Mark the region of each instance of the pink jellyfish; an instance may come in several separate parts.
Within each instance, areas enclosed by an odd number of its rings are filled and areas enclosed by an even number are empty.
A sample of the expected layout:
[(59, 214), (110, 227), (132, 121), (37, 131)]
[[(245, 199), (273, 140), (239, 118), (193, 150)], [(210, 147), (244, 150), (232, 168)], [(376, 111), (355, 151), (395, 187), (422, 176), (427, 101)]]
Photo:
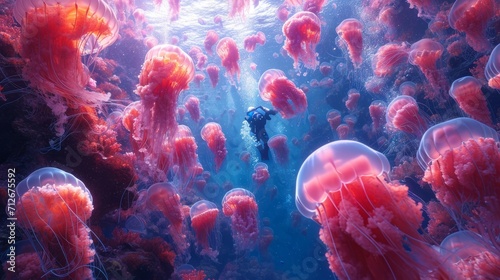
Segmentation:
[(197, 147), (196, 141), (192, 134), (190, 128), (184, 125), (179, 125), (174, 141), (173, 150), (173, 163), (178, 166), (178, 174), (182, 181), (186, 183), (192, 178), (199, 163), (198, 162)]
[(372, 67), (376, 76), (381, 77), (385, 77), (393, 75), (398, 66), (408, 62), (409, 48), (404, 42), (400, 45), (391, 43), (380, 47), (377, 52), (374, 56), (372, 62)]
[(387, 106), (387, 105), (384, 101), (378, 100), (374, 100), (369, 107), (369, 113), (373, 123), (373, 130), (378, 131), (382, 126), (385, 122), (385, 117)]
[(487, 104), (486, 99), (481, 89), (482, 85), (480, 81), (475, 78), (470, 76), (466, 76), (458, 79), (453, 82), (449, 92), (450, 96), (453, 97), (458, 104), (461, 109), (472, 118), (485, 124), (490, 126), (493, 124)]
[(295, 14), (286, 21), (283, 26), (282, 31), (286, 38), (285, 43), (283, 47), (294, 60), (294, 68), (299, 69), (299, 60), (303, 63), (304, 67), (312, 69), (316, 68), (318, 64), (316, 57), (315, 49), (320, 39), (321, 33), (321, 23), (318, 17), (313, 13), (305, 11), (306, 12), (299, 12)]
[(331, 64), (327, 62), (322, 62), (319, 67), (320, 72), (325, 76), (327, 76), (332, 72), (332, 68), (333, 69)]
[(263, 185), (269, 178), (270, 176), (270, 174), (268, 170), (268, 165), (262, 162), (258, 162), (254, 167), (254, 173), (252, 174), (252, 178), (255, 183), (259, 186)]
[(287, 145), (287, 139), (286, 135), (282, 134), (277, 134), (269, 139), (268, 141), (268, 145), (273, 156), (274, 161), (279, 164), (282, 165), (288, 163), (289, 159), (289, 149)]
[(190, 95), (186, 97), (184, 105), (186, 109), (189, 113), (191, 117), (191, 119), (195, 122), (199, 122), (200, 118), (201, 118), (200, 107), (200, 103), (199, 99), (196, 96)]
[(262, 32), (257, 32), (256, 34), (245, 37), (244, 42), (244, 47), (247, 52), (252, 52), (254, 51), (257, 44), (264, 45), (266, 42), (266, 37), (264, 33)]
[(32, 173), (17, 185), (16, 190), (18, 198), (15, 215), (19, 225), (26, 233), (31, 242), (36, 245), (39, 250), (40, 261), (45, 275), (51, 274), (56, 278), (79, 279), (93, 279), (92, 264), (94, 260), (95, 252), (92, 248), (93, 242), (89, 234), (90, 230), (85, 223), (91, 216), (93, 209), (92, 197), (85, 184), (71, 174), (56, 168), (46, 167)]
[(493, 50), (490, 55), (484, 71), (485, 76), (488, 81), (488, 85), (493, 88), (496, 89), (500, 89), (500, 45), (499, 43)]
[(233, 77), (236, 75), (236, 77), (239, 81), (240, 69), (238, 63), (240, 57), (239, 54), (238, 48), (235, 41), (231, 37), (226, 37), (221, 39), (217, 45), (216, 49), (217, 53), (221, 60), (222, 66), (224, 66), (226, 70), (226, 74), (228, 77), (231, 83), (234, 83)]
[(213, 64), (208, 64), (206, 68), (207, 73), (209, 77), (213, 88), (215, 88), (218, 82), (219, 78), (219, 68), (217, 65)]
[(236, 251), (239, 253), (248, 251), (252, 249), (256, 246), (259, 233), (258, 220), (258, 206), (252, 193), (247, 190), (240, 188), (236, 188), (227, 192), (222, 199), (223, 214), (231, 218), (231, 224), (232, 234)]
[(306, 11), (311, 12), (317, 15), (320, 13), (326, 1), (324, 0), (304, 0), (303, 3), (303, 10)]
[(229, 0), (231, 8), (230, 6), (230, 10), (229, 15), (231, 17), (240, 16), (241, 18), (245, 18), (245, 13), (249, 10), (251, 1), (249, 0)]
[[(411, 49), (409, 53), (409, 63), (414, 65), (418, 67), (424, 75), (434, 90), (439, 92), (448, 90), (447, 88), (446, 79), (442, 76), (441, 72), (437, 69), (436, 62), (440, 59), (443, 52), (443, 46), (439, 43), (431, 39), (422, 39), (411, 45)], [(436, 96), (429, 95), (428, 98), (434, 99)]]
[(496, 252), (500, 252), (500, 243), (498, 237), (500, 230), (500, 152), (498, 148), (499, 139), (496, 131), (484, 124), (469, 118), (457, 118), (436, 125), (428, 129), (422, 138), (417, 153), (418, 163), (425, 172), (423, 180), (429, 183), (440, 203), (447, 209), (458, 225), (460, 229), (466, 229), (474, 232), (489, 242)]
[(218, 255), (218, 248), (220, 245), (220, 235), (218, 225), (218, 219), (219, 210), (214, 203), (206, 200), (200, 200), (191, 206), (190, 211), (191, 225), (196, 235), (197, 245), (201, 250), (200, 254), (209, 257), (215, 261)]
[(162, 147), (165, 141), (173, 141), (177, 127), (177, 123), (175, 117), (178, 97), (181, 91), (187, 89), (189, 84), (194, 77), (194, 66), (190, 57), (177, 46), (165, 44), (156, 46), (149, 50), (146, 56), (139, 79), (139, 83), (136, 92), (141, 98), (141, 118), (139, 132), (139, 138), (146, 139), (151, 142), (149, 154), (153, 155), (153, 163), (161, 153)]
[(285, 4), (283, 4), (279, 6), (276, 12), (276, 17), (280, 20), (284, 22), (286, 21), (289, 15), (288, 6)]
[(215, 169), (217, 173), (219, 170), (227, 154), (227, 151), (225, 146), (226, 142), (226, 139), (220, 125), (214, 122), (209, 122), (202, 127), (201, 134), (202, 139), (206, 142), (209, 148), (215, 156)]
[(326, 257), (332, 270), (339, 279), (419, 279), (433, 276), (437, 278), (438, 254), (419, 233), (423, 219), (420, 205), (411, 199), (408, 194), (408, 187), (401, 185), (396, 181), (387, 183), (385, 179), (390, 170), (389, 162), (384, 155), (359, 142), (344, 140), (340, 140), (324, 145), (309, 155), (302, 165), (298, 173), (296, 182), (296, 205), (301, 214), (320, 223), (320, 238), (327, 247)]
[(203, 55), (202, 49), (197, 46), (192, 46), (188, 53), (195, 62), (196, 60), (196, 67), (198, 70), (202, 70), (204, 69), (208, 59), (206, 55), (204, 53)]
[(398, 90), (401, 95), (415, 96), (417, 93), (417, 88), (416, 84), (410, 81), (405, 81), (407, 82), (404, 82), (400, 85)]
[(350, 89), (348, 92), (348, 99), (345, 101), (345, 105), (348, 110), (351, 111), (355, 110), (357, 107), (358, 102), (360, 97), (360, 94), (358, 90), (354, 89)]
[(199, 74), (195, 74), (194, 78), (194, 82), (199, 89), (200, 86), (202, 81), (203, 82), (205, 80), (205, 76), (203, 74), (197, 73)]
[(343, 20), (336, 28), (336, 31), (341, 41), (340, 41), (344, 48), (347, 48), (350, 58), (355, 68), (360, 68), (362, 61), (363, 41), (362, 32), (363, 26), (361, 22), (353, 18)]
[(209, 30), (204, 41), (204, 46), (207, 53), (207, 54), (212, 55), (213, 53), (212, 48), (219, 39), (218, 34), (213, 30)]
[(113, 10), (105, 1), (97, 0), (87, 0), (79, 1), (77, 6), (74, 1), (61, 0), (56, 2), (52, 1), (16, 1), (12, 11), (15, 19), (21, 25), (20, 54), (27, 64), (23, 67), (23, 77), (30, 82), (31, 87), (37, 89), (58, 119), (55, 126), (57, 135), (62, 135), (64, 131), (63, 125), (69, 120), (65, 114), (67, 107), (76, 108), (83, 106), (97, 106), (109, 99), (109, 95), (86, 90), (85, 88), (90, 81), (90, 75), (88, 69), (82, 62), (81, 55), (89, 55), (93, 57), (103, 49), (114, 43), (119, 36), (118, 32), (119, 24)]
[(259, 81), (259, 90), (261, 98), (265, 101), (270, 101), (275, 109), (280, 113), (282, 117), (288, 119), (305, 112), (307, 105), (307, 100), (305, 94), (301, 89), (297, 88), (293, 82), (287, 79), (283, 71), (276, 69), (269, 69), (262, 74)]
[(419, 108), (417, 102), (412, 97), (408, 96), (398, 96), (388, 105), (386, 115), (386, 120), (387, 124), (390, 128), (399, 130), (413, 135), (419, 137), (421, 137), (427, 128), (427, 125), (424, 119), (420, 116), (419, 112)]
[(450, 26), (457, 31), (464, 32), (466, 41), (476, 52), (487, 52), (490, 48), (490, 44), (486, 37), (486, 31), (489, 20), (495, 15), (496, 8), (495, 8), (495, 0), (456, 0), (448, 14), (448, 18)]
[(341, 124), (336, 127), (336, 131), (338, 135), (339, 139), (344, 140), (342, 139), (347, 139), (349, 134), (351, 130), (351, 128), (346, 124)]
[(163, 215), (170, 223), (168, 230), (171, 237), (179, 253), (185, 253), (189, 246), (187, 241), (185, 232), (186, 230), (184, 213), (182, 207), (179, 194), (174, 186), (167, 182), (157, 183), (152, 185), (148, 188), (144, 202), (144, 207), (154, 211), (160, 211)]
[(341, 121), (341, 112), (335, 109), (332, 109), (327, 112), (326, 118), (332, 130), (336, 130), (339, 125), (340, 125)]

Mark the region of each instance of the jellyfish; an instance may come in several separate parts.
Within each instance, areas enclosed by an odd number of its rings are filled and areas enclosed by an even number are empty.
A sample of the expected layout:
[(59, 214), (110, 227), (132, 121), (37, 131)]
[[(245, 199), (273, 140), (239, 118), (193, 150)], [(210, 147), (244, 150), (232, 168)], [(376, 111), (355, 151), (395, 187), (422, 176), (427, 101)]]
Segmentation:
[(348, 92), (348, 98), (345, 102), (345, 105), (348, 110), (351, 111), (355, 110), (357, 106), (360, 96), (360, 94), (358, 90), (354, 89), (350, 89)]
[(195, 122), (199, 122), (200, 118), (201, 118), (200, 109), (200, 103), (199, 99), (196, 96), (190, 95), (186, 97), (184, 105), (190, 115), (192, 120)]
[(372, 62), (372, 67), (374, 70), (374, 74), (379, 77), (385, 77), (393, 75), (397, 69), (397, 67), (408, 61), (409, 50), (408, 46), (404, 42), (400, 45), (391, 43), (380, 47), (377, 52), (374, 56)]
[(304, 67), (311, 69), (315, 69), (318, 64), (316, 57), (315, 49), (320, 39), (321, 33), (321, 23), (319, 19), (314, 13), (303, 11), (295, 14), (286, 21), (283, 26), (282, 31), (286, 38), (285, 43), (283, 47), (294, 60), (294, 68), (299, 69), (299, 60), (303, 63)]
[(362, 60), (363, 43), (362, 30), (363, 26), (361, 22), (353, 18), (349, 18), (344, 20), (336, 27), (336, 31), (341, 40), (341, 44), (346, 48), (349, 54), (351, 61), (356, 69), (361, 66)]
[(311, 12), (317, 15), (322, 11), (323, 5), (324, 5), (326, 1), (324, 0), (304, 0), (303, 3), (303, 10), (306, 11)]
[(272, 154), (275, 162), (281, 165), (288, 163), (289, 159), (289, 149), (287, 145), (287, 139), (286, 135), (282, 134), (277, 134), (269, 139), (268, 142), (269, 147)]
[(240, 74), (240, 69), (238, 63), (240, 58), (238, 48), (235, 41), (231, 37), (226, 37), (221, 39), (217, 45), (216, 49), (217, 53), (221, 60), (222, 66), (224, 66), (226, 70), (226, 74), (229, 79), (230, 83), (234, 83), (233, 77), (236, 76), (237, 80), (239, 80)]
[(384, 177), (390, 170), (389, 162), (384, 155), (359, 142), (344, 140), (329, 143), (319, 148), (306, 158), (298, 173), (296, 183), (296, 205), (301, 214), (320, 223), (320, 238), (327, 247), (326, 257), (332, 271), (341, 279), (420, 279), (435, 273), (438, 262), (437, 252), (426, 242), (419, 232), (422, 221), (421, 206), (408, 196), (408, 188), (395, 181), (387, 183)]
[(414, 135), (420, 138), (427, 128), (427, 125), (424, 119), (420, 116), (417, 102), (412, 97), (404, 95), (405, 96), (398, 96), (388, 105), (386, 113), (386, 121), (389, 128), (395, 129)]
[(207, 53), (207, 54), (212, 55), (213, 53), (212, 48), (219, 39), (218, 34), (213, 30), (209, 30), (204, 41), (204, 46)]
[(197, 46), (192, 46), (188, 53), (194, 61), (196, 61), (195, 65), (197, 70), (202, 70), (204, 69), (207, 62), (208, 58), (204, 53), (203, 55), (202, 49)]
[(270, 174), (268, 170), (268, 165), (262, 162), (258, 162), (254, 167), (254, 173), (252, 174), (252, 178), (255, 183), (259, 186), (263, 185), (269, 178), (270, 176)]
[(341, 112), (335, 109), (332, 109), (327, 112), (326, 118), (332, 130), (336, 130), (339, 125), (340, 125), (341, 121)]
[(141, 97), (141, 114), (140, 127), (138, 132), (141, 139), (148, 139), (150, 145), (148, 153), (152, 155), (155, 159), (153, 162), (157, 161), (165, 142), (169, 142), (173, 141), (177, 129), (176, 114), (177, 100), (179, 95), (183, 90), (187, 89), (189, 84), (194, 77), (194, 65), (190, 57), (178, 47), (171, 45), (166, 44), (156, 46), (149, 50), (146, 56), (139, 78), (139, 83), (135, 92)]
[(229, 16), (231, 17), (240, 16), (241, 18), (245, 18), (245, 13), (249, 10), (250, 6), (250, 0), (229, 0), (231, 8), (230, 9)]
[(254, 51), (257, 44), (264, 45), (266, 42), (266, 37), (264, 33), (262, 32), (257, 32), (256, 34), (245, 37), (244, 42), (244, 47), (247, 52), (252, 52)]
[(493, 50), (490, 55), (484, 71), (485, 76), (488, 81), (488, 85), (493, 88), (496, 89), (500, 89), (500, 45), (499, 43)]
[[(422, 39), (411, 45), (408, 59), (409, 63), (418, 67), (424, 75), (434, 90), (438, 92), (447, 91), (447, 87), (446, 80), (438, 69), (436, 63), (440, 59), (443, 52), (443, 46), (439, 43), (431, 39)], [(429, 95), (428, 98), (433, 99), (438, 96), (433, 95)]]
[(410, 81), (405, 81), (407, 82), (404, 82), (400, 85), (398, 90), (401, 96), (402, 95), (415, 96), (417, 92), (417, 88), (416, 84)]
[(482, 85), (480, 81), (475, 78), (470, 76), (466, 76), (458, 79), (453, 82), (449, 92), (450, 96), (456, 101), (461, 109), (468, 115), (472, 118), (485, 124), (491, 126), (493, 123), (488, 108), (486, 99), (481, 89)]
[(227, 192), (224, 196), (222, 200), (223, 214), (231, 218), (231, 227), (235, 248), (238, 254), (252, 250), (257, 244), (257, 240), (259, 235), (258, 218), (258, 207), (254, 195), (247, 190), (240, 188), (236, 188)]
[(168, 232), (174, 243), (179, 254), (184, 254), (190, 245), (187, 241), (186, 236), (185, 218), (182, 209), (182, 205), (180, 201), (180, 197), (175, 187), (171, 184), (167, 182), (163, 182), (161, 183), (155, 183), (148, 188), (145, 198), (143, 202), (143, 207), (152, 211), (160, 211), (170, 224), (168, 228)]
[(495, 15), (495, 0), (456, 0), (449, 12), (448, 17), (449, 23), (452, 28), (458, 31), (465, 33), (466, 41), (476, 52), (487, 52), (490, 48), (490, 44), (485, 34), (489, 20)]
[(460, 229), (470, 230), (480, 235), (491, 243), (499, 254), (500, 244), (497, 236), (500, 231), (500, 152), (498, 146), (499, 140), (497, 132), (485, 124), (469, 118), (457, 118), (433, 126), (426, 131), (421, 140), (417, 155), (417, 159), (420, 166), (425, 172), (423, 180), (430, 184), (439, 201), (450, 213), (457, 223)]
[(349, 126), (346, 124), (341, 124), (336, 127), (336, 131), (339, 138), (339, 139), (344, 140), (342, 139), (347, 139), (349, 134), (351, 130)]
[(206, 142), (209, 148), (215, 156), (215, 171), (218, 172), (227, 154), (227, 151), (225, 146), (226, 140), (224, 133), (222, 131), (221, 126), (217, 123), (213, 122), (209, 122), (202, 127), (201, 134), (202, 139)]
[(208, 64), (206, 68), (207, 73), (210, 79), (212, 87), (215, 88), (218, 82), (219, 78), (219, 68), (217, 65), (213, 64)]
[(16, 217), (19, 224), (33, 244), (41, 250), (38, 252), (45, 275), (51, 274), (56, 278), (93, 279), (92, 263), (97, 262), (94, 258), (95, 254), (93, 247), (93, 242), (89, 234), (90, 230), (86, 223), (93, 211), (93, 202), (91, 194), (83, 182), (71, 174), (57, 168), (48, 167), (39, 169), (32, 173), (17, 185), (16, 190), (18, 200), (16, 206)]
[(20, 55), (25, 59), (26, 64), (23, 68), (23, 77), (30, 82), (30, 86), (38, 90), (59, 120), (56, 124), (56, 134), (61, 136), (64, 132), (63, 126), (67, 120), (65, 114), (67, 107), (76, 108), (83, 106), (98, 106), (109, 99), (109, 95), (90, 91), (85, 89), (90, 80), (89, 70), (81, 61), (81, 55), (89, 55), (91, 60), (102, 50), (115, 42), (118, 37), (118, 22), (112, 8), (105, 2), (101, 0), (87, 0), (79, 1), (77, 6), (73, 1), (61, 0), (63, 1), (16, 1), (13, 10), (14, 17), (21, 26), (21, 44)]
[(275, 109), (280, 113), (283, 118), (288, 119), (300, 114), (304, 112), (307, 107), (307, 100), (305, 94), (301, 89), (297, 88), (293, 82), (287, 79), (283, 71), (276, 69), (269, 69), (262, 74), (259, 81), (259, 90), (261, 98), (265, 101), (270, 101)]
[(198, 164), (197, 146), (196, 141), (192, 134), (190, 128), (184, 125), (179, 125), (176, 134), (174, 141), (173, 152), (173, 163), (178, 166), (178, 174), (182, 181), (186, 183), (192, 178), (194, 174)]
[(219, 253), (217, 248), (220, 244), (220, 239), (217, 218), (218, 218), (219, 210), (214, 203), (206, 200), (200, 200), (191, 206), (190, 211), (191, 225), (196, 235), (197, 245), (201, 250), (200, 254), (209, 257), (215, 261)]
[(198, 88), (202, 85), (201, 84), (205, 79), (205, 75), (198, 73), (199, 74), (195, 74), (194, 78), (194, 82)]
[(331, 64), (327, 62), (323, 62), (319, 65), (319, 69), (321, 73), (325, 76), (327, 76), (331, 73), (333, 68)]

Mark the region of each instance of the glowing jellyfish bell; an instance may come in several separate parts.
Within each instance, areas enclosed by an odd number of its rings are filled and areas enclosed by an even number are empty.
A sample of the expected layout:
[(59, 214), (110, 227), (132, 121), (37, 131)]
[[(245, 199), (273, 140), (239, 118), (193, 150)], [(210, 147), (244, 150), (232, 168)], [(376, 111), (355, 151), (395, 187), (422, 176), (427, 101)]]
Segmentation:
[(198, 246), (201, 250), (201, 255), (205, 255), (211, 257), (212, 259), (216, 259), (218, 252), (219, 240), (217, 222), (219, 211), (216, 205), (212, 202), (205, 200), (200, 200), (191, 206), (190, 210), (191, 226), (195, 232)]
[(493, 49), (493, 50), (490, 55), (484, 71), (485, 76), (488, 81), (488, 85), (493, 88), (498, 89), (500, 89), (500, 44)]
[(299, 170), (296, 182), (296, 205), (301, 214), (308, 218), (318, 217), (319, 213), (316, 208), (328, 198), (328, 192), (334, 192), (339, 190), (343, 185), (356, 180), (361, 176), (366, 175), (370, 175), (381, 176), (390, 172), (390, 166), (388, 160), (384, 155), (358, 142), (347, 140), (342, 140), (329, 143), (321, 147), (311, 154), (304, 162)]
[(59, 169), (47, 167), (38, 170), (32, 173), (17, 185), (16, 190), (18, 200), (16, 206), (16, 216), (20, 226), (26, 233), (29, 239), (40, 249), (39, 254), (43, 271), (47, 274), (52, 274), (58, 277), (67, 277), (73, 279), (92, 279), (92, 268), (95, 252), (92, 246), (92, 240), (89, 234), (90, 230), (85, 223), (90, 217), (93, 211), (92, 196), (82, 181), (71, 174)]
[(315, 48), (320, 39), (321, 33), (321, 21), (315, 14), (305, 11), (298, 12), (288, 19), (284, 24), (282, 29), (283, 33), (286, 37), (285, 43), (283, 47), (294, 60), (294, 68), (298, 69), (299, 65), (300, 60), (306, 68), (315, 69), (318, 65), (316, 58)]

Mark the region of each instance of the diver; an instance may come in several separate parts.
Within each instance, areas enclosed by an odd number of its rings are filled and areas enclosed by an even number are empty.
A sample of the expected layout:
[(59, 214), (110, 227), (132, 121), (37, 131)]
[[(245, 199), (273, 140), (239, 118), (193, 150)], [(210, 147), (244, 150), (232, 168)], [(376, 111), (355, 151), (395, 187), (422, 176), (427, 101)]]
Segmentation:
[(271, 119), (270, 115), (275, 115), (278, 113), (276, 110), (265, 108), (267, 107), (260, 106), (256, 107), (249, 107), (246, 114), (245, 119), (248, 123), (250, 127), (252, 133), (254, 134), (256, 142), (258, 143), (257, 148), (260, 152), (261, 160), (269, 160), (269, 147), (267, 143), (269, 139), (269, 137), (265, 129), (266, 121)]

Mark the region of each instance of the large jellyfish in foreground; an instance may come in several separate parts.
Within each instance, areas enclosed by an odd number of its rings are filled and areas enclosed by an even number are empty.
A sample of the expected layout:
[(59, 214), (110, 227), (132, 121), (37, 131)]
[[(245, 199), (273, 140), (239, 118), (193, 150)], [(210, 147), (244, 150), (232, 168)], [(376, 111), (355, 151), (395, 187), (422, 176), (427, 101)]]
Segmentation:
[(237, 252), (243, 252), (251, 250), (256, 246), (259, 233), (258, 222), (258, 207), (254, 195), (247, 190), (240, 188), (236, 188), (227, 192), (223, 198), (222, 202), (223, 212), (225, 216), (231, 217), (231, 224), (232, 234)]
[(200, 254), (208, 256), (213, 259), (216, 260), (218, 253), (218, 248), (220, 240), (219, 235), (219, 230), (217, 222), (217, 218), (220, 211), (214, 203), (206, 200), (200, 200), (191, 206), (190, 211), (191, 225), (196, 235), (197, 245), (201, 250)]
[(91, 265), (94, 261), (95, 252), (93, 248), (93, 241), (89, 235), (90, 231), (86, 223), (93, 211), (92, 197), (89, 191), (82, 182), (71, 174), (56, 168), (47, 167), (35, 171), (17, 185), (16, 192), (19, 199), (16, 205), (16, 216), (21, 227), (26, 233), (34, 247), (38, 249), (43, 271), (47, 274), (51, 274), (57, 277), (72, 279), (92, 279), (92, 272)]
[[(13, 14), (17, 22), (22, 25), (21, 34), (21, 45), (20, 54), (27, 61), (22, 73), (24, 78), (30, 81), (32, 87), (38, 89), (57, 117), (65, 119), (66, 106), (73, 108), (88, 105), (95, 106), (108, 99), (110, 96), (84, 89), (89, 82), (90, 76), (87, 67), (81, 63), (81, 55), (95, 55), (100, 51), (114, 42), (118, 36), (118, 22), (114, 13), (105, 1), (99, 0), (67, 1), (29, 1), (21, 0), (14, 3)], [(59, 120), (56, 128), (58, 135), (64, 132), (62, 126), (66, 120)], [(66, 103), (60, 104), (63, 99)]]
[(291, 118), (304, 112), (307, 108), (307, 100), (305, 94), (301, 89), (296, 87), (292, 81), (288, 80), (283, 71), (276, 69), (269, 69), (262, 74), (259, 80), (259, 90), (261, 98), (265, 101), (270, 101), (275, 109), (280, 113), (283, 118)]
[(386, 182), (384, 177), (390, 170), (389, 162), (384, 155), (358, 142), (341, 140), (324, 145), (312, 153), (303, 163), (298, 173), (296, 184), (296, 206), (303, 215), (313, 219), (321, 224), (320, 237), (328, 249), (326, 255), (332, 271), (341, 279), (418, 279), (429, 276), (436, 276), (437, 254), (425, 241), (419, 232), (422, 221), (421, 206), (408, 197), (408, 188), (396, 182)]
[(301, 61), (306, 68), (314, 69), (319, 65), (316, 56), (315, 49), (320, 39), (321, 33), (321, 22), (317, 16), (310, 12), (303, 11), (295, 14), (285, 22), (282, 29), (283, 33), (286, 37), (285, 43), (283, 47), (294, 60), (294, 68), (299, 68), (299, 61)]
[(425, 172), (423, 180), (430, 184), (437, 198), (455, 220), (460, 229), (466, 229), (481, 235), (483, 239), (488, 240), (491, 247), (495, 249), (496, 254), (500, 256), (500, 243), (498, 238), (500, 231), (500, 153), (498, 145), (499, 141), (498, 135), (495, 130), (475, 120), (468, 118), (457, 118), (439, 124), (429, 128), (422, 138), (417, 154), (417, 159), (419, 164)]
[(141, 112), (140, 129), (134, 137), (141, 139), (148, 139), (149, 143), (149, 154), (156, 155), (161, 155), (162, 144), (166, 141), (173, 141), (177, 129), (176, 112), (177, 100), (180, 92), (188, 88), (188, 85), (194, 77), (194, 64), (190, 57), (178, 47), (171, 45), (166, 44), (156, 46), (149, 50), (145, 58), (136, 92), (141, 98)]

